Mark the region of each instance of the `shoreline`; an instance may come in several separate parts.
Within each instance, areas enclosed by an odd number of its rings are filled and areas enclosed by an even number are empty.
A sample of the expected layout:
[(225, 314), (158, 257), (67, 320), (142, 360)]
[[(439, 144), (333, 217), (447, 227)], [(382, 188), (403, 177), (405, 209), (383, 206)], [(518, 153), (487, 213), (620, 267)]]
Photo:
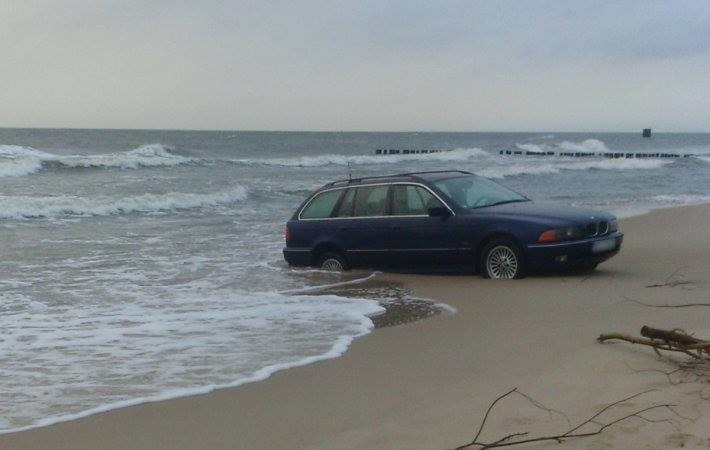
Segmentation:
[[(408, 436), (421, 434), (411, 422), (396, 420), (395, 411), (412, 412), (416, 424), (423, 417), (437, 417), (440, 428), (422, 427), (432, 433), (461, 435), (462, 417), (454, 417), (465, 406), (459, 402), (465, 384), (470, 390), (490, 394), (503, 390), (504, 380), (484, 381), (491, 370), (451, 359), (452, 348), (471, 351), (459, 338), (464, 337), (482, 339), (463, 324), (468, 318), (500, 339), (499, 330), (490, 327), (496, 323), (513, 331), (523, 329), (533, 334), (527, 344), (549, 344), (561, 353), (530, 351), (546, 363), (564, 365), (565, 358), (578, 359), (579, 348), (548, 342), (549, 336), (529, 327), (545, 323), (550, 313), (559, 314), (574, 325), (561, 327), (569, 333), (582, 326), (564, 301), (546, 298), (550, 295), (565, 297), (576, 293), (592, 301), (599, 292), (637, 294), (646, 292), (655, 297), (660, 293), (646, 290), (644, 283), (661, 280), (673, 271), (674, 264), (699, 258), (700, 265), (709, 240), (702, 224), (708, 224), (710, 204), (651, 210), (641, 215), (622, 219), (622, 230), (628, 224), (635, 232), (629, 233), (621, 253), (592, 274), (534, 277), (504, 285), (468, 276), (386, 274), (381, 278), (411, 287), (417, 296), (448, 304), (460, 311), (456, 316), (443, 315), (394, 327), (379, 328), (355, 340), (341, 357), (320, 358), (289, 370), (276, 369), (258, 383), (245, 381), (239, 385), (180, 397), (121, 407), (48, 426), (40, 425), (0, 435), (2, 448), (26, 448), (27, 443), (54, 442), (53, 448), (91, 448), (90, 442), (101, 442), (104, 448), (132, 447), (141, 448), (220, 448), (251, 444), (242, 448), (279, 447), (285, 436), (275, 416), (297, 414), (288, 407), (285, 412), (260, 406), (261, 401), (295, 389), (313, 393), (326, 388), (308, 382), (308, 378), (320, 379), (325, 386), (353, 389), (352, 394), (338, 392), (340, 402), (353, 403), (363, 411), (353, 415), (334, 407), (326, 397), (295, 396), (317, 408), (307, 421), (312, 432), (295, 440), (293, 448), (378, 448), (373, 442), (405, 443)], [(654, 355), (619, 345), (595, 345), (592, 335), (581, 350), (607, 366), (614, 366), (614, 353), (628, 353), (638, 364), (653, 365)], [(529, 372), (535, 372), (539, 383), (550, 373), (540, 366), (541, 362), (516, 348), (513, 352), (520, 365), (501, 364), (510, 373), (500, 377), (510, 382), (524, 380), (530, 384)], [(401, 373), (403, 386), (387, 381), (388, 387), (406, 392), (410, 396), (402, 398), (376, 388), (385, 400), (368, 393), (367, 382), (347, 370), (357, 373), (364, 368), (379, 375)], [(180, 431), (178, 423), (207, 426), (221, 439), (191, 442), (183, 447), (160, 430)], [(243, 432), (221, 428), (218, 424), (206, 425), (190, 413), (196, 405), (201, 412), (212, 409), (211, 418), (222, 410), (232, 423), (243, 425)], [(235, 410), (228, 398), (257, 409), (256, 415), (267, 421), (274, 419), (266, 431)], [(450, 402), (452, 417), (439, 405), (424, 413), (417, 410), (433, 401), (427, 389), (433, 383), (440, 389), (439, 395)], [(689, 311), (674, 310), (675, 315), (698, 325), (688, 330), (710, 332), (710, 322)], [(695, 294), (707, 292), (708, 270), (697, 265), (686, 274), (699, 281)], [(336, 411), (349, 417), (348, 426), (333, 427), (319, 410)], [(506, 343), (495, 342), (483, 335), (482, 340), (492, 349), (473, 353), (485, 360), (494, 357)], [(669, 316), (668, 311), (651, 311), (626, 304), (621, 309), (630, 318), (629, 310), (645, 317)], [(418, 365), (412, 356), (422, 356), (407, 346), (412, 341), (432, 345), (420, 351), (432, 360)], [(499, 304), (474, 304), (461, 295), (478, 293), (497, 299)], [(552, 308), (543, 315), (523, 297), (531, 295)], [(574, 304), (603, 324), (603, 318), (588, 303)], [(463, 367), (476, 374), (475, 382), (489, 388), (483, 389), (465, 380)], [(668, 290), (664, 294), (681, 300), (694, 291)], [(357, 386), (344, 385), (334, 374), (357, 379)], [(121, 432), (131, 434), (141, 430), (139, 441), (126, 441)], [(471, 408), (467, 429), (477, 424), (476, 408)], [(689, 237), (685, 242), (671, 230), (676, 222), (684, 229), (678, 234)], [(531, 323), (530, 318), (520, 317), (522, 310), (534, 314), (540, 323)], [(436, 447), (445, 441), (450, 446), (456, 444), (445, 439), (432, 439), (427, 443)], [(612, 331), (637, 332), (635, 326), (628, 329), (599, 329), (597, 333)], [(370, 398), (376, 406), (367, 408), (357, 396)], [(475, 313), (479, 307), (492, 317), (481, 320)], [(374, 427), (379, 430), (374, 441), (366, 433)], [(451, 374), (441, 375), (438, 367), (451, 367)], [(394, 440), (388, 442), (385, 430), (395, 431)], [(148, 421), (146, 428), (135, 422), (137, 416)], [(440, 385), (442, 376), (454, 382), (449, 385)], [(375, 411), (375, 417), (364, 417), (364, 410)], [(492, 399), (482, 395), (477, 407)], [(670, 242), (659, 242), (658, 237), (670, 238)], [(605, 304), (604, 308), (613, 311), (615, 305)], [(502, 335), (515, 340), (514, 332)], [(554, 397), (548, 388), (538, 389)], [(412, 397), (415, 409), (405, 401)], [(373, 375), (365, 378), (374, 382), (378, 377)], [(101, 429), (97, 433), (89, 430), (97, 426)], [(544, 403), (549, 396), (538, 396)], [(552, 373), (552, 378), (564, 376)]]
[[(334, 295), (378, 302), (383, 312), (366, 317), (372, 322), (371, 326), (363, 321), (363, 332), (352, 336), (342, 336), (334, 342), (330, 350), (322, 354), (304, 357), (293, 362), (267, 365), (231, 383), (182, 388), (164, 391), (154, 396), (133, 398), (100, 405), (74, 413), (40, 419), (37, 423), (12, 429), (0, 430), (0, 443), (3, 435), (23, 432), (90, 417), (94, 415), (149, 403), (154, 403), (187, 397), (204, 395), (219, 390), (237, 388), (241, 386), (266, 380), (275, 373), (327, 360), (341, 357), (355, 340), (367, 335), (380, 328), (396, 326), (427, 319), (440, 314), (455, 314), (455, 310), (445, 304), (436, 303), (432, 300), (414, 297), (404, 288), (402, 283), (386, 279), (387, 274), (380, 272), (372, 272), (361, 278), (355, 278), (334, 283), (280, 292), (289, 294)], [(379, 288), (388, 293), (394, 293), (396, 298), (385, 301), (380, 297), (370, 298), (363, 294), (371, 294), (373, 288)]]

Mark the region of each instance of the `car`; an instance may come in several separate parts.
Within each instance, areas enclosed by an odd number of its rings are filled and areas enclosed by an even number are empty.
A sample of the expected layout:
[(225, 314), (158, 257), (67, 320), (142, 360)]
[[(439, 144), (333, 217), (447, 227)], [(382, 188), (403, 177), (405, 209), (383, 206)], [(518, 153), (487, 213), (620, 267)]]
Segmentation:
[(576, 268), (590, 270), (619, 252), (623, 239), (615, 216), (609, 213), (567, 206), (538, 203), (489, 179), (464, 171), (431, 171), (343, 180), (328, 183), (311, 194), (298, 208), (286, 225), (284, 257), (289, 266), (313, 266), (327, 270), (346, 270), (356, 267), (378, 268), (388, 270), (408, 270), (425, 268), (448, 271), (461, 269), (482, 273), (485, 277), (499, 279), (520, 278), (530, 271), (552, 269)]

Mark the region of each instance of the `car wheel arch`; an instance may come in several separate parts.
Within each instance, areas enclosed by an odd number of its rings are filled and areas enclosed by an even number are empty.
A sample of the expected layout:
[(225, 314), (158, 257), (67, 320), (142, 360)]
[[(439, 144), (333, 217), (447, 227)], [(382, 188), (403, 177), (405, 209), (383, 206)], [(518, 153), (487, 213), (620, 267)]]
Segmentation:
[(525, 257), (524, 247), (518, 238), (512, 233), (504, 231), (496, 231), (486, 235), (484, 238), (480, 240), (474, 251), (475, 265), (476, 270), (478, 271), (482, 269), (482, 253), (485, 247), (491, 242), (495, 240), (502, 239), (509, 240), (518, 246), (519, 249), (523, 258)]
[(327, 241), (325, 242), (321, 242), (314, 246), (312, 253), (312, 265), (315, 265), (322, 254), (330, 252), (331, 253), (335, 253), (341, 256), (342, 258), (347, 259), (346, 253), (341, 247), (336, 244), (332, 242)]

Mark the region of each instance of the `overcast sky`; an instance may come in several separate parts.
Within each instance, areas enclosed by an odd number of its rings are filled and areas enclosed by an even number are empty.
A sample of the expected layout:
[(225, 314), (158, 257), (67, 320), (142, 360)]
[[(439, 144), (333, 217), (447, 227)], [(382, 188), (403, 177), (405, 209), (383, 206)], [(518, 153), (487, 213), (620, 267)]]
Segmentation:
[(54, 0), (4, 0), (0, 5), (0, 126), (55, 127), (304, 130), (579, 131), (634, 131), (649, 125), (660, 131), (710, 131), (710, 7), (707, 1), (463, 1), (369, 0), (310, 2), (306, 1)]

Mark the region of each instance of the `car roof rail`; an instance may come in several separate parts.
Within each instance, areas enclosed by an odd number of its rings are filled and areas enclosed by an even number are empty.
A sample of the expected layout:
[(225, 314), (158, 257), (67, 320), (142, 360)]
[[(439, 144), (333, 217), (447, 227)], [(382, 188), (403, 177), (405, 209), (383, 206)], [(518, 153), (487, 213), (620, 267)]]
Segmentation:
[(472, 173), (468, 171), (460, 170), (434, 170), (432, 171), (424, 171), (405, 173), (397, 175), (398, 176), (413, 176), (423, 174), (449, 173), (455, 172), (456, 173), (468, 174), (471, 175)]
[(328, 183), (323, 187), (344, 186), (369, 180), (374, 180), (399, 177), (414, 176), (425, 174), (446, 173), (459, 173), (472, 175), (471, 172), (460, 170), (435, 170), (433, 171), (425, 171), (404, 173), (378, 176), (372, 176), (339, 180)]

